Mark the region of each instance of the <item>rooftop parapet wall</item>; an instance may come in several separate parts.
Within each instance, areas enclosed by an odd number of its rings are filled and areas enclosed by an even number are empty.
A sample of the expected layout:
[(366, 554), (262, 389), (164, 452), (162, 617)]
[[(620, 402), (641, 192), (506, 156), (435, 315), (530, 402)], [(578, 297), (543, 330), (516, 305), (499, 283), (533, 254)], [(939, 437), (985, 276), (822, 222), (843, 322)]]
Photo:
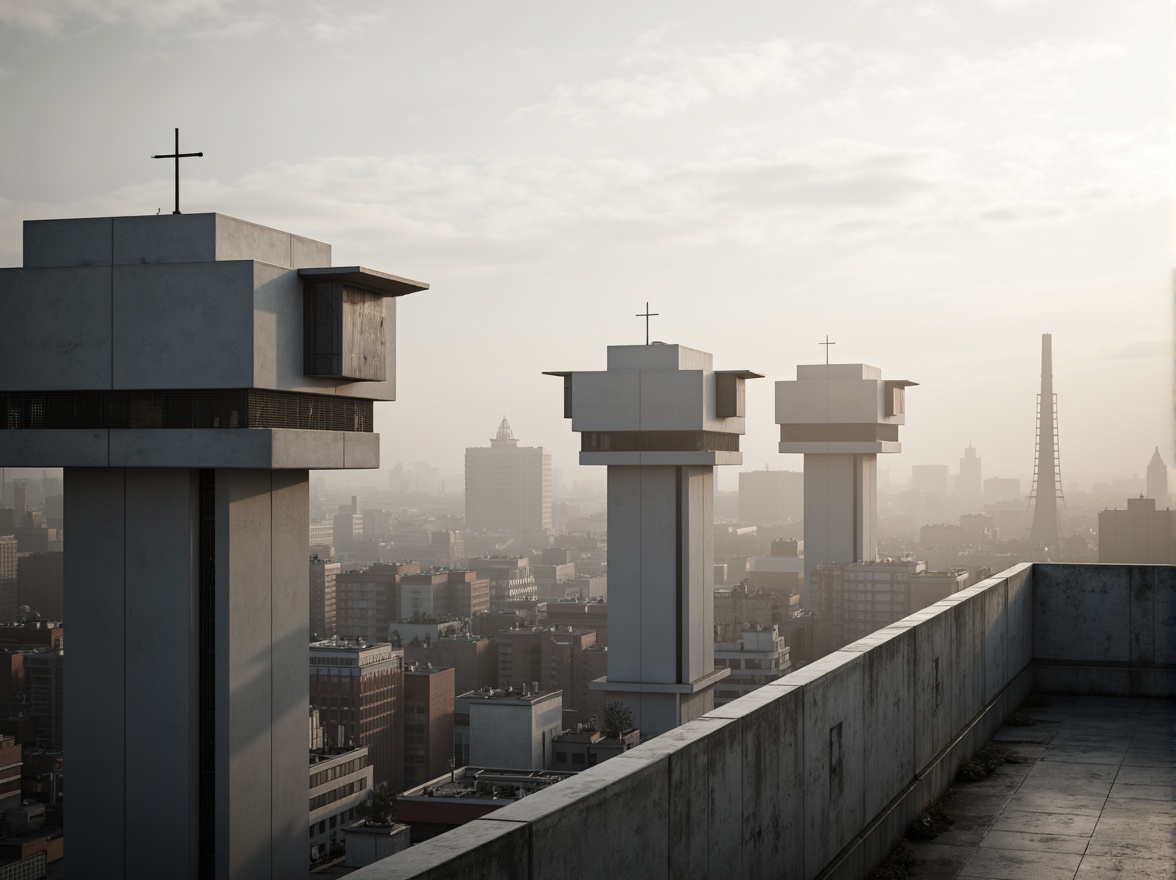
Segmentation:
[[(1125, 646), (1111, 651), (1151, 660), (1171, 696), (1171, 653), (1176, 642), (1176, 567), (1061, 566), (1025, 564), (966, 589), (748, 695), (546, 791), (357, 873), (356, 880), (392, 880), (396, 878), (731, 877), (860, 878), (882, 859), (920, 811), (939, 798), (955, 777), (960, 762), (974, 753), (1033, 688), (1035, 669), (1085, 669), (1091, 644), (1104, 644), (1097, 633), (1110, 630)], [(1087, 622), (1083, 630), (1058, 615), (1059, 604)], [(1130, 672), (1117, 679), (1131, 686)]]
[(1110, 565), (1040, 565), (1035, 567), (1034, 616), (1034, 656), (1038, 689), (1045, 692), (1140, 697), (1165, 697), (1176, 693), (1176, 567), (1114, 564)]

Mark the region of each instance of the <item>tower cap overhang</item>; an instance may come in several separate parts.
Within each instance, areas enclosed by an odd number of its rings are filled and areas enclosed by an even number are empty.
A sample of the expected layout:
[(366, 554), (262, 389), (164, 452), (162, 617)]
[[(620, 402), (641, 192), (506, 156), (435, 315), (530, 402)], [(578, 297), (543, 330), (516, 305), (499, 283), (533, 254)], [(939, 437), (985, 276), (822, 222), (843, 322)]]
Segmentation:
[(302, 268), (297, 271), (300, 277), (323, 282), (337, 282), (382, 296), (398, 297), (429, 289), (429, 284), (381, 272), (360, 266), (344, 267)]

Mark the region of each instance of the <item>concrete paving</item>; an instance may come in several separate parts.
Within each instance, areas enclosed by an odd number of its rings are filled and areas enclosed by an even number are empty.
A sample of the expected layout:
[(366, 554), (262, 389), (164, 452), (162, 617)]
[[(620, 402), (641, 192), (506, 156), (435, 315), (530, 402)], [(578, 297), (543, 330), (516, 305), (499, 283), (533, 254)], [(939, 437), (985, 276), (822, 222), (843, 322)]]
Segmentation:
[(933, 841), (911, 843), (920, 864), (911, 870), (911, 880), (1106, 880), (1110, 878), (1174, 880), (1176, 871), (1176, 701), (1080, 696), (1049, 696), (1049, 706), (1025, 711), (1037, 722), (1031, 727), (1002, 727), (993, 739), (1020, 763), (1005, 763), (989, 778), (979, 783), (957, 783), (943, 801), (956, 823)]

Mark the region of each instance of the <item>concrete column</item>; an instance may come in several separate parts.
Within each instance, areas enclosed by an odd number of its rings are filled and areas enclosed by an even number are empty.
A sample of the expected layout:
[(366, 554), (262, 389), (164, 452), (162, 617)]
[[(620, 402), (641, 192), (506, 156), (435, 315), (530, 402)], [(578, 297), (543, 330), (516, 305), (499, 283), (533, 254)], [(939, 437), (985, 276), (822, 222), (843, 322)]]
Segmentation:
[(635, 721), (644, 733), (661, 733), (713, 708), (713, 541), (713, 471), (711, 467), (673, 466), (608, 466), (610, 643), (607, 683), (599, 683), (609, 699), (621, 699), (634, 710)]
[[(70, 813), (82, 820), (71, 822), (68, 851), (86, 855), (70, 864), (70, 877), (200, 877), (200, 678), (200, 471), (192, 469), (67, 469), (65, 522), (72, 541), (65, 558), (65, 603), (73, 662), (67, 670), (65, 734), (71, 758)], [(216, 799), (215, 872), (216, 877), (284, 877), (305, 869), (308, 798), (305, 753), (308, 590), (305, 551), (308, 522), (307, 471), (219, 470), (215, 471), (215, 752), (213, 760)]]
[(877, 456), (869, 453), (841, 453), (827, 454), (805, 453), (804, 463), (805, 581), (802, 594), (803, 607), (814, 608), (813, 581), (817, 567), (822, 564), (850, 564), (860, 561), (871, 561), (877, 557), (876, 517), (877, 511)]

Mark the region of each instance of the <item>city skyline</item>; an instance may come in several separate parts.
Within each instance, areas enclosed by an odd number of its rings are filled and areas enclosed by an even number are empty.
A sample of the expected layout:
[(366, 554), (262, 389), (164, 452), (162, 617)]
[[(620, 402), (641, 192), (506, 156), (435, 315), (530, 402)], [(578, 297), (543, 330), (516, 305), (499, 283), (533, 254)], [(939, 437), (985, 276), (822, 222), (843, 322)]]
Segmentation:
[[(1171, 462), (1171, 169), (1169, 9), (1148, 3), (970, 2), (941, 11), (914, 4), (837, 3), (802, 9), (752, 4), (740, 15), (699, 3), (599, 6), (591, 16), (521, 2), (499, 10), (350, 5), (347, 13), (307, 1), (284, 4), (281, 19), (266, 2), (118, 2), (100, 8), (63, 2), (0, 6), (0, 94), (10, 123), (0, 134), (0, 265), (19, 266), (22, 219), (170, 212), (172, 165), (149, 157), (170, 150), (177, 125), (183, 150), (204, 152), (181, 168), (183, 210), (214, 211), (336, 242), (335, 264), (394, 265), (433, 284), (432, 294), (402, 303), (398, 405), (375, 408), (384, 465), (428, 459), (449, 475), (506, 411), (518, 435), (551, 450), (554, 469), (575, 472), (576, 444), (561, 421), (559, 386), (540, 372), (550, 363), (590, 362), (602, 345), (643, 342), (648, 301), (652, 339), (698, 347), (767, 375), (749, 388), (743, 469), (799, 470), (799, 458), (778, 454), (770, 387), (821, 361), (827, 333), (834, 363), (870, 363), (918, 382), (903, 450), (891, 467), (900, 480), (913, 464), (954, 463), (968, 444), (978, 449), (986, 476), (1031, 480), (1040, 334), (1053, 333), (1063, 482), (1086, 482), (1143, 471), (1155, 446)], [(356, 64), (303, 65), (306, 48)], [(471, 342), (434, 354), (438, 340), (469, 335)], [(76, 160), (79, 126), (85, 130), (86, 159)]]

